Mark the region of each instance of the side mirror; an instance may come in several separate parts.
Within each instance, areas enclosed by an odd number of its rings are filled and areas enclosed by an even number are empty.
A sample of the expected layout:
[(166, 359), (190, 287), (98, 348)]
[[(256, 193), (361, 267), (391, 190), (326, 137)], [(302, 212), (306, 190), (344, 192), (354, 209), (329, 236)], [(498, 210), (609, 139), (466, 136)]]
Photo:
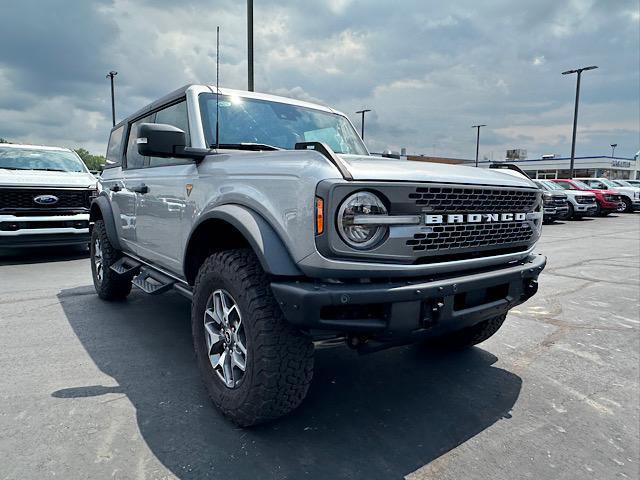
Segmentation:
[(138, 126), (138, 135), (136, 141), (139, 155), (146, 156), (169, 158), (190, 158), (200, 162), (207, 154), (211, 153), (209, 150), (186, 147), (186, 136), (185, 132), (174, 126), (166, 124), (143, 123)]

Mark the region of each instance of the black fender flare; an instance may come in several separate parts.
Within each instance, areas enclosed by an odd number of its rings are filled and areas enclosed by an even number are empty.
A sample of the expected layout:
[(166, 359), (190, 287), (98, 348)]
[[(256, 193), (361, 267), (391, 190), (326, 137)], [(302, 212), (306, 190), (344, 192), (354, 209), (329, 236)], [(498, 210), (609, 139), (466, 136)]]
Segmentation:
[[(283, 276), (302, 276), (303, 274), (291, 257), (284, 243), (271, 225), (258, 213), (246, 207), (236, 204), (225, 204), (216, 207), (202, 215), (194, 226), (187, 242), (187, 246), (190, 244), (193, 234), (202, 223), (212, 219), (225, 221), (238, 230), (248, 242), (258, 258), (263, 269), (269, 274)], [(190, 250), (186, 247), (182, 264), (186, 266), (186, 256)]]
[[(113, 247), (118, 250), (122, 250), (117, 233), (115, 220), (109, 199), (103, 194), (100, 195), (91, 202), (90, 213), (90, 222), (95, 222), (95, 220), (101, 217), (104, 223), (108, 238)], [(97, 215), (99, 211), (101, 215)]]

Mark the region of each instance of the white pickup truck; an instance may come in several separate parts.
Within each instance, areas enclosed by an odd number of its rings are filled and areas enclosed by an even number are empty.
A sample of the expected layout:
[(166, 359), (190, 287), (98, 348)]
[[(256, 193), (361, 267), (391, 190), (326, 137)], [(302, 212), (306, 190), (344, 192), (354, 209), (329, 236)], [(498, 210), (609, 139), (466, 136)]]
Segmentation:
[(88, 245), (89, 235), (89, 207), (92, 200), (96, 196), (97, 180), (88, 170), (78, 155), (69, 149), (53, 147), (11, 144), (1, 144), (0, 149), (0, 248), (27, 247), (40, 247), (54, 245)]

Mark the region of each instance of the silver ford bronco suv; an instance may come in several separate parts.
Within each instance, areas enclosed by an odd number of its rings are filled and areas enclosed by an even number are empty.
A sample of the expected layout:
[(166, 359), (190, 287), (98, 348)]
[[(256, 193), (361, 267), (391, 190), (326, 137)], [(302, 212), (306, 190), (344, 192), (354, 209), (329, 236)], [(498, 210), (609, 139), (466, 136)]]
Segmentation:
[(189, 85), (177, 90), (128, 117), (112, 129), (98, 195), (91, 205), (91, 265), (96, 292), (103, 300), (123, 300), (134, 286), (151, 295), (172, 289), (192, 300), (192, 334), (199, 368), (211, 398), (223, 413), (240, 426), (249, 426), (287, 414), (304, 400), (312, 377), (314, 345), (343, 343), (362, 353), (414, 342), (437, 348), (458, 349), (479, 343), (496, 333), (509, 310), (534, 295), (546, 258), (533, 253), (542, 225), (542, 193), (530, 180), (496, 171), (468, 167), (406, 161), (372, 156), (345, 115), (320, 105), (258, 93), (220, 89), (205, 85)]

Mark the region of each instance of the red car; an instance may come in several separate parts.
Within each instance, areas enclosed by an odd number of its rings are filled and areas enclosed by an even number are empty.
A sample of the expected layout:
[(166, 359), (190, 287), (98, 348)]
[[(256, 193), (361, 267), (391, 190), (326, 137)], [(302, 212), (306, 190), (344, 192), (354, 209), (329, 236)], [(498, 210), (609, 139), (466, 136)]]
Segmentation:
[(606, 189), (608, 190), (599, 189), (595, 189), (580, 180), (570, 179), (552, 179), (550, 180), (558, 184), (563, 188), (567, 190), (578, 190), (591, 192), (595, 194), (598, 207), (596, 214), (601, 216), (605, 216), (617, 210), (622, 200), (621, 195), (616, 190)]

